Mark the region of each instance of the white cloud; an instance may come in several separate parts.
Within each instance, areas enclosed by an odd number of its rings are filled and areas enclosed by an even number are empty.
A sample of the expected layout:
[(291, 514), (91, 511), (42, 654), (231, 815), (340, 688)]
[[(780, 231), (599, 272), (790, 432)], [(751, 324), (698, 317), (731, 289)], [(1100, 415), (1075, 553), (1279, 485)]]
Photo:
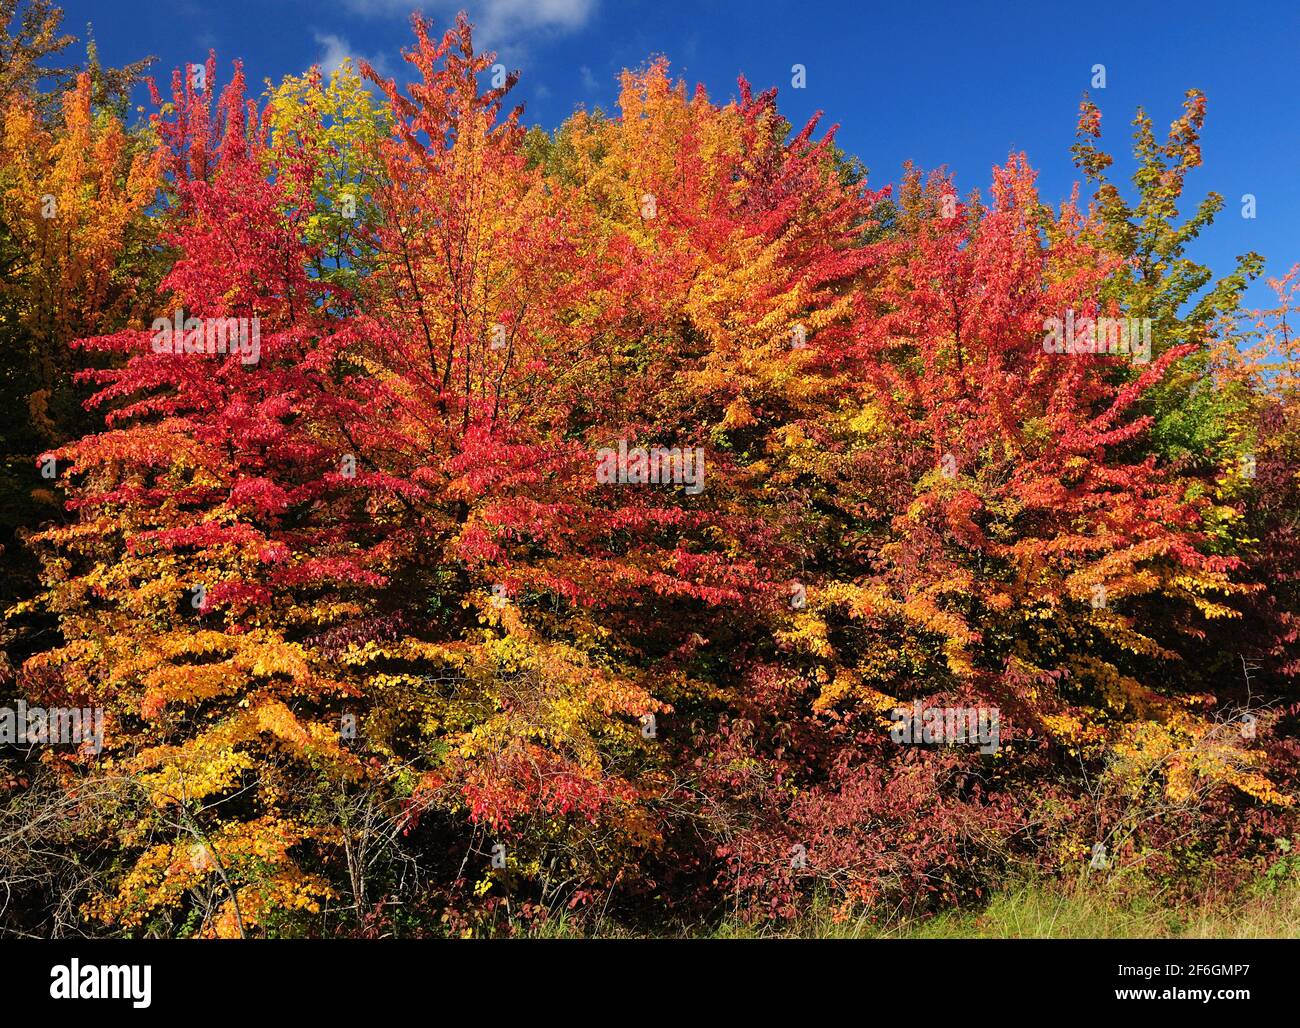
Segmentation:
[(348, 39), (337, 34), (314, 31), (315, 42), (322, 48), (316, 62), (321, 66), (323, 76), (327, 79), (339, 68), (346, 59), (351, 58), (355, 69), (359, 71), (359, 62), (364, 57), (380, 74), (389, 74), (386, 58), (382, 55), (370, 57), (356, 53)]
[(333, 34), (317, 32), (313, 36), (322, 49), (318, 62), (325, 77), (332, 75), (345, 60), (352, 55), (351, 47), (347, 40)]
[(406, 16), (414, 9), (419, 9), (450, 24), (458, 10), (466, 9), (478, 35), (486, 42), (496, 44), (516, 35), (541, 30), (572, 31), (582, 27), (595, 11), (597, 0), (343, 0), (345, 6), (360, 14), (375, 16)]
[(583, 88), (589, 91), (596, 91), (599, 87), (599, 83), (592, 71), (588, 66), (584, 65), (579, 68)]

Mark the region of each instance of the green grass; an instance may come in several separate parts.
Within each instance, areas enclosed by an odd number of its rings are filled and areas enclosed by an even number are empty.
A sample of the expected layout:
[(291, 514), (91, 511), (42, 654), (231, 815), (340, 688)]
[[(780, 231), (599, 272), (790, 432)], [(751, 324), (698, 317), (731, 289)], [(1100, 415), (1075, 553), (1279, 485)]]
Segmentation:
[[(817, 905), (803, 920), (792, 924), (756, 926), (736, 921), (665, 933), (674, 937), (747, 938), (851, 938), (874, 939), (977, 938), (1300, 938), (1300, 881), (1263, 881), (1232, 896), (1203, 895), (1190, 900), (1152, 889), (1098, 885), (1086, 880), (1077, 883), (1031, 882), (1013, 886), (994, 896), (983, 908), (958, 910), (922, 917), (875, 913), (837, 921), (827, 905)], [(597, 937), (630, 937), (634, 934), (607, 923), (586, 934), (562, 917), (534, 930), (535, 936), (557, 938), (587, 934)]]
[(1202, 896), (1191, 901), (1157, 893), (1133, 894), (1103, 887), (1070, 888), (1054, 883), (1027, 883), (998, 894), (982, 909), (953, 911), (922, 918), (860, 918), (837, 922), (827, 913), (815, 913), (799, 924), (776, 931), (756, 932), (743, 926), (725, 925), (716, 934), (725, 937), (751, 937), (758, 934), (783, 937), (842, 938), (1300, 938), (1300, 884), (1254, 888), (1229, 897)]

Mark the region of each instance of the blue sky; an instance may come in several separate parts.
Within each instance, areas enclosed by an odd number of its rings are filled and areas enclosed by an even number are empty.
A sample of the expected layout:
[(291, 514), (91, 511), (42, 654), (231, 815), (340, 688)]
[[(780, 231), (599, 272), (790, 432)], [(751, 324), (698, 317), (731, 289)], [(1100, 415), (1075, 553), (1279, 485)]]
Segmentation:
[[(525, 104), (525, 122), (553, 128), (577, 105), (611, 107), (618, 70), (664, 53), (676, 71), (721, 101), (733, 97), (738, 73), (760, 88), (777, 85), (781, 109), (798, 125), (818, 108), (839, 125), (838, 143), (868, 165), (873, 186), (896, 182), (904, 160), (953, 169), (960, 191), (988, 184), (990, 167), (1022, 149), (1038, 170), (1044, 198), (1064, 198), (1076, 177), (1069, 154), (1078, 102), (1099, 63), (1106, 68), (1106, 89), (1091, 90), (1103, 109), (1105, 138), (1113, 153), (1126, 141), (1135, 107), (1145, 105), (1160, 132), (1179, 114), (1184, 91), (1198, 87), (1210, 98), (1202, 167), (1190, 180), (1191, 197), (1218, 190), (1228, 205), (1191, 254), (1225, 274), (1238, 254), (1254, 249), (1266, 256), (1268, 274), (1281, 274), (1300, 259), (1300, 129), (1294, 61), (1300, 34), (1300, 5), (1294, 0), (1057, 3), (1011, 0), (880, 4), (868, 1), (791, 3), (758, 0), (303, 0), (63, 0), (66, 29), (79, 33), (91, 21), (104, 62), (118, 64), (152, 53), (161, 80), (180, 63), (202, 59), (213, 46), (221, 62), (240, 56), (253, 83), (349, 55), (366, 57), (389, 74), (404, 70), (399, 51), (411, 38), (406, 18), (417, 7), (443, 25), (463, 6), (480, 28), (478, 39), (523, 73), (516, 93)], [(806, 87), (790, 89), (792, 64), (806, 66)], [(1257, 217), (1242, 218), (1242, 195), (1256, 196)], [(1272, 298), (1261, 285), (1249, 294), (1255, 304)]]

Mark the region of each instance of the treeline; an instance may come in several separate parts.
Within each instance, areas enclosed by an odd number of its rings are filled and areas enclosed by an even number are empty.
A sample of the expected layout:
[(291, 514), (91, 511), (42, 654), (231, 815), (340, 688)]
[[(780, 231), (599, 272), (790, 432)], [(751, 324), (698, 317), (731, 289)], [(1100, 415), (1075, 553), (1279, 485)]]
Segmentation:
[[(797, 916), (815, 898), (845, 913), (886, 905), (920, 911), (976, 901), (1013, 873), (1128, 875), (1175, 889), (1256, 877), (1295, 836), (1299, 413), (1292, 274), (1278, 281), (1275, 311), (1242, 309), (1258, 254), (1218, 278), (1185, 252), (1224, 206), (1214, 193), (1181, 215), (1207, 107), (1195, 90), (1164, 137), (1138, 112), (1131, 184), (1114, 180), (1096, 105), (1084, 98), (1074, 154), (1082, 187), (1064, 203), (1044, 203), (1023, 156), (994, 169), (988, 189), (959, 195), (949, 174), (907, 168), (895, 189), (875, 189), (817, 122), (792, 128), (769, 90), (719, 102), (673, 79), (662, 59), (623, 76), (617, 112), (579, 110), (553, 133), (526, 126), (507, 100), (516, 76), (474, 49), (465, 17), (442, 36), (417, 17), (404, 75), (386, 81), (367, 65), (291, 77), (251, 99), (238, 62), (176, 69), (139, 120), (127, 103), (140, 68), (40, 74), (69, 45), (48, 3), (4, 1), (0, 202), (5, 658), (0, 689), (16, 729), (0, 751), (0, 932), (226, 936), (499, 933), (557, 918), (632, 929)], [(53, 731), (53, 711), (92, 711), (72, 740)]]

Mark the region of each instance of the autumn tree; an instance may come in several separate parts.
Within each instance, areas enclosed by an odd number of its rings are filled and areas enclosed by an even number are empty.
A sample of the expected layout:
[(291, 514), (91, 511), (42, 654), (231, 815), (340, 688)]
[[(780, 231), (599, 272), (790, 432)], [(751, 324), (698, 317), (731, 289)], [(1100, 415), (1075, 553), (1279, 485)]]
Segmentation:
[[(417, 15), (404, 78), (314, 69), (248, 99), (240, 65), (217, 97), (217, 63), (177, 70), (138, 157), (96, 102), (93, 74), (70, 94), (62, 137), (15, 105), (0, 154), (14, 209), (74, 301), (22, 310), (77, 339), (97, 425), (51, 451), (67, 513), (36, 536), (43, 589), (8, 615), (47, 618), (58, 634), (22, 664), (23, 693), (42, 703), (93, 704), (108, 712), (105, 750), (45, 753), (42, 780), (0, 811), (12, 852), (34, 853), (33, 822), (75, 857), (39, 879), (105, 932), (212, 936), (512, 932), (566, 909), (645, 927), (721, 915), (792, 917), (820, 889), (845, 913), (886, 899), (918, 908), (978, 898), (1010, 868), (1078, 869), (1094, 846), (1182, 871), (1258, 860), (1264, 841), (1291, 825), (1295, 784), (1280, 711), (1256, 711), (1257, 736), (1239, 731), (1243, 707), (1207, 653), (1227, 653), (1240, 633), (1281, 678), (1294, 670), (1294, 355), (1284, 302), (1255, 352), (1236, 348), (1249, 333), (1230, 325), (1253, 260), (1215, 286), (1184, 252), (1218, 202), (1173, 225), (1204, 115), (1197, 96), (1162, 146), (1139, 118), (1136, 204), (1108, 183), (1089, 105), (1076, 154), (1095, 191), (1049, 208), (1023, 156), (995, 169), (989, 194), (958, 195), (948, 174), (906, 170), (896, 192), (871, 188), (816, 116), (798, 130), (744, 80), (726, 103), (674, 79), (663, 59), (622, 75), (617, 108), (529, 132), (508, 101), (516, 77), (476, 48), (464, 15), (443, 35)], [(890, 715), (913, 704), (999, 712), (1001, 736), (990, 748), (899, 744)], [(167, 269), (156, 294), (112, 271), (142, 218)], [(35, 222), (29, 194), (51, 167), (76, 218), (61, 228)], [(1077, 327), (1123, 319), (1122, 351), (1057, 345)], [(77, 257), (38, 242), (76, 231)]]

